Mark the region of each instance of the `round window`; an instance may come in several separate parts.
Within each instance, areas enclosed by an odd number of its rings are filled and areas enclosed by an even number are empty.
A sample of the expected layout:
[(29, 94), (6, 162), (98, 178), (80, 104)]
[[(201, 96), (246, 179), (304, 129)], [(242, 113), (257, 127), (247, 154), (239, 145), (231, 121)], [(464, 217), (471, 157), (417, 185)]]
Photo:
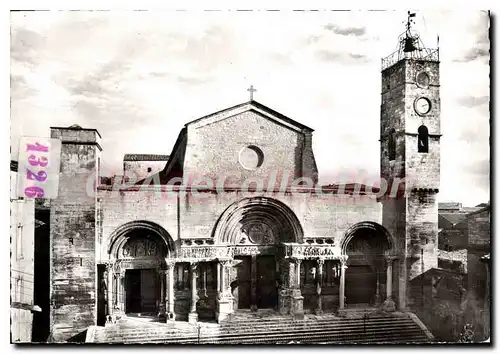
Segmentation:
[(250, 170), (254, 170), (258, 168), (262, 165), (264, 159), (264, 155), (261, 149), (254, 145), (250, 145), (245, 147), (240, 150), (239, 157), (239, 162), (244, 169)]

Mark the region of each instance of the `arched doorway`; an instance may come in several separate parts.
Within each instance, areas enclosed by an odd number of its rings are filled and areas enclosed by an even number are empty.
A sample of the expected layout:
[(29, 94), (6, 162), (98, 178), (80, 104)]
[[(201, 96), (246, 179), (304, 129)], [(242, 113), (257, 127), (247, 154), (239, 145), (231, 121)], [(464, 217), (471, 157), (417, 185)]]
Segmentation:
[(284, 283), (282, 278), (285, 274), (277, 258), (279, 243), (302, 243), (303, 232), (299, 222), (292, 210), (282, 202), (275, 199), (264, 197), (256, 197), (242, 199), (228, 207), (222, 214), (218, 221), (214, 230), (214, 238), (215, 244), (227, 244), (235, 246), (235, 255), (236, 265), (232, 267), (230, 277), (231, 293), (234, 299), (233, 309), (277, 309), (280, 285)]
[(113, 302), (118, 310), (127, 314), (156, 315), (165, 310), (166, 289), (164, 272), (166, 260), (173, 255), (174, 244), (171, 238), (165, 230), (154, 223), (143, 221), (139, 221), (126, 224), (116, 230), (111, 239), (108, 250), (109, 255), (114, 265), (115, 279), (113, 286)]
[(355, 225), (349, 229), (342, 245), (342, 253), (348, 256), (345, 283), (345, 299), (347, 307), (366, 307), (380, 304), (384, 297), (386, 280), (386, 275), (384, 265), (384, 256), (388, 250), (392, 248), (392, 240), (387, 230), (377, 223), (369, 222), (364, 222)]
[(124, 286), (125, 298), (125, 313), (158, 314), (161, 300), (160, 287), (160, 272), (161, 264), (167, 253), (164, 245), (156, 235), (143, 232), (136, 230), (123, 245), (119, 253), (119, 259), (129, 260), (130, 264), (125, 272)]

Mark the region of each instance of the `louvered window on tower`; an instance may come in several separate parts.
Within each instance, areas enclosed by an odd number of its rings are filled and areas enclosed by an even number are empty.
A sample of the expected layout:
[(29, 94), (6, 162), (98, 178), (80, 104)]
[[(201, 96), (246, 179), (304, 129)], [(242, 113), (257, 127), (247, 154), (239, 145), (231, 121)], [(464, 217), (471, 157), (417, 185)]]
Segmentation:
[(427, 127), (423, 125), (421, 125), (418, 129), (418, 152), (421, 153), (428, 153), (428, 142), (429, 136)]

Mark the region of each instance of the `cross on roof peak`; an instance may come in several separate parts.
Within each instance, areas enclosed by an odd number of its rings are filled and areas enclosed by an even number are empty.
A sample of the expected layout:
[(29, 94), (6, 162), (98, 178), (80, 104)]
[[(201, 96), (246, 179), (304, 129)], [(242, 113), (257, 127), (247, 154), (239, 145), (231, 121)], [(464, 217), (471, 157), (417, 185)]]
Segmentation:
[(249, 93), (250, 91), (250, 101), (254, 100), (253, 99), (253, 93), (257, 91), (256, 88), (255, 90), (252, 84), (247, 90)]

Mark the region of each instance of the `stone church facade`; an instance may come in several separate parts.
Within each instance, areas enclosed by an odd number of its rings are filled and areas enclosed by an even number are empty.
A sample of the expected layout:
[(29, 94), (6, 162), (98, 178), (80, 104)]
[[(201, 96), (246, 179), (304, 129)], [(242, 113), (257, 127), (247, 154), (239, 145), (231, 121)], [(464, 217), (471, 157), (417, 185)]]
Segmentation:
[[(306, 313), (341, 312), (352, 307), (381, 307), (388, 311), (411, 309), (414, 301), (410, 287), (410, 280), (437, 265), (438, 208), (436, 198), (439, 191), (440, 133), (439, 61), (431, 58), (418, 60), (409, 58), (393, 63), (382, 69), (382, 96), (380, 134), (381, 176), (387, 183), (387, 190), (358, 184), (320, 186), (312, 146), (313, 130), (253, 100), (186, 123), (169, 155), (128, 156), (122, 184), (98, 183), (102, 158), (101, 135), (94, 129), (52, 127), (50, 137), (62, 139), (61, 169), (58, 198), (51, 201), (50, 213), (51, 287), (51, 332), (55, 341), (65, 340), (91, 326), (132, 314), (150, 315), (166, 321), (225, 321), (235, 312), (268, 309), (300, 318)], [(139, 168), (135, 176), (129, 172)]]

